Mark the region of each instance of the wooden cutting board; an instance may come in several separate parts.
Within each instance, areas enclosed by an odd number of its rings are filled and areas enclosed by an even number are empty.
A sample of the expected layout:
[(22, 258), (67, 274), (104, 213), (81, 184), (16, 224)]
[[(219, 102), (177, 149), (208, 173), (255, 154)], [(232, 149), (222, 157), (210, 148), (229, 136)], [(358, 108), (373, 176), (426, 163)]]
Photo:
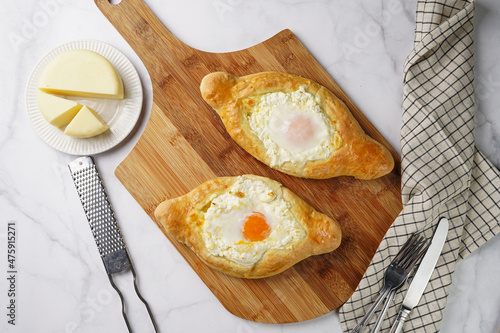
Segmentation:
[[(343, 304), (355, 290), (382, 238), (402, 208), (400, 196), (400, 160), (398, 155), (290, 30), (284, 30), (262, 43), (241, 51), (220, 54), (203, 52), (187, 46), (169, 32), (142, 0), (123, 0), (115, 6), (106, 0), (95, 0), (98, 7), (132, 47), (144, 63), (152, 80), (153, 102), (150, 118), (143, 134), (136, 146), (116, 170), (115, 174), (135, 199), (152, 218), (156, 206), (166, 198), (183, 195), (203, 182), (217, 176), (233, 176), (250, 173), (275, 179), (299, 195), (315, 208), (340, 222), (343, 233), (342, 244), (336, 251), (307, 259), (284, 272), (271, 278), (252, 280), (233, 278), (212, 270), (204, 264), (185, 246), (171, 239), (173, 244), (227, 310), (237, 316), (254, 321), (270, 323), (286, 323), (308, 320), (329, 312)], [(389, 149), (397, 162), (393, 173), (375, 180), (365, 181), (347, 177), (325, 180), (299, 179), (276, 171), (259, 162), (232, 141), (216, 113), (204, 102), (199, 93), (199, 85), (204, 75), (215, 71), (226, 71), (238, 76), (264, 71), (280, 71), (307, 77), (328, 88), (344, 101), (366, 132)]]

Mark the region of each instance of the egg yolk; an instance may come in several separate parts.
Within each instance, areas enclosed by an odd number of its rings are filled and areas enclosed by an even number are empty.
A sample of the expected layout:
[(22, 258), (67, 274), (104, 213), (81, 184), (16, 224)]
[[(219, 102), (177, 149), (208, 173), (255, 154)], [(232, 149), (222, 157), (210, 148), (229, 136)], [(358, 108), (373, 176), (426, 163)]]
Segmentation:
[(248, 240), (253, 242), (257, 241), (261, 241), (268, 237), (270, 233), (270, 227), (267, 223), (264, 215), (258, 212), (253, 212), (246, 216), (243, 223), (242, 228), (243, 236)]
[(298, 115), (292, 119), (287, 129), (286, 135), (289, 142), (296, 145), (309, 141), (313, 135), (313, 126), (309, 118), (301, 115)]

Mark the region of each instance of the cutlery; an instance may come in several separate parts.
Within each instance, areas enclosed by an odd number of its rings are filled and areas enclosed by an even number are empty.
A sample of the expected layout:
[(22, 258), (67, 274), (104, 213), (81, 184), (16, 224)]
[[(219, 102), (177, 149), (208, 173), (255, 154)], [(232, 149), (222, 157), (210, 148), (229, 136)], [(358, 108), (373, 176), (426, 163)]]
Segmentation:
[(427, 249), (428, 243), (424, 236), (418, 233), (414, 233), (409, 238), (392, 261), (386, 271), (384, 277), (384, 285), (380, 292), (380, 294), (376, 300), (359, 323), (351, 332), (354, 333), (360, 333), (363, 331), (373, 315), (383, 300), (393, 294), (393, 290), (400, 288), (417, 262), (423, 255)]
[[(393, 300), (396, 292), (396, 290), (392, 290), (388, 298), (387, 296), (386, 302), (385, 302), (381, 312), (371, 332), (372, 333), (378, 333), (380, 329), (383, 319), (388, 309), (390, 301)], [(433, 240), (430, 242), (433, 242), (435, 236), (438, 237), (436, 232), (434, 237), (433, 235)], [(425, 254), (424, 257), (425, 259)]]
[(386, 299), (381, 311), (375, 323), (374, 327), (371, 332), (372, 333), (378, 333), (380, 329), (383, 319), (389, 307), (391, 301), (394, 300), (396, 292), (401, 288), (393, 288)]
[(390, 333), (397, 333), (401, 332), (404, 323), (412, 309), (417, 306), (424, 291), (434, 270), (441, 253), (448, 234), (448, 220), (445, 218), (441, 218), (432, 240), (432, 242), (427, 252), (423, 258), (411, 282), (396, 320), (391, 329)]

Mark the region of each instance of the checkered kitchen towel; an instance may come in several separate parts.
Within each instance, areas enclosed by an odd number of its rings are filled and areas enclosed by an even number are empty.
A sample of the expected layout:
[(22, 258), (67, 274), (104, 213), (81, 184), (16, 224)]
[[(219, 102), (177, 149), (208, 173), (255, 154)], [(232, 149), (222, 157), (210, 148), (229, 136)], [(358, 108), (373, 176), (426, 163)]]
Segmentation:
[[(417, 230), (432, 231), (441, 216), (449, 218), (450, 228), (447, 242), (420, 303), (412, 312), (404, 327), (405, 332), (438, 332), (456, 263), (500, 231), (500, 172), (475, 148), (474, 137), (473, 32), (474, 0), (419, 0), (417, 5), (416, 30), (414, 49), (407, 59), (404, 69), (404, 79), (403, 122), (401, 132), (402, 158), (402, 190), (403, 210), (387, 233), (357, 289), (350, 299), (339, 310), (344, 331), (349, 331), (357, 324), (372, 304), (382, 286), (384, 273), (390, 262), (411, 233)], [(381, 331), (388, 332), (404, 296), (404, 289), (397, 296), (388, 313), (389, 320), (384, 321)]]

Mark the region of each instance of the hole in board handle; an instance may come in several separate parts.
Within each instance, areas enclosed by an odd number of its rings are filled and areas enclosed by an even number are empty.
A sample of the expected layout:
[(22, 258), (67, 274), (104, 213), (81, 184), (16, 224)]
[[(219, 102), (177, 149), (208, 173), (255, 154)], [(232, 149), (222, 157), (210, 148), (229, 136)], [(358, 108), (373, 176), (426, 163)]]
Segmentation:
[(113, 5), (117, 5), (122, 1), (120, 0), (109, 0), (109, 3)]

